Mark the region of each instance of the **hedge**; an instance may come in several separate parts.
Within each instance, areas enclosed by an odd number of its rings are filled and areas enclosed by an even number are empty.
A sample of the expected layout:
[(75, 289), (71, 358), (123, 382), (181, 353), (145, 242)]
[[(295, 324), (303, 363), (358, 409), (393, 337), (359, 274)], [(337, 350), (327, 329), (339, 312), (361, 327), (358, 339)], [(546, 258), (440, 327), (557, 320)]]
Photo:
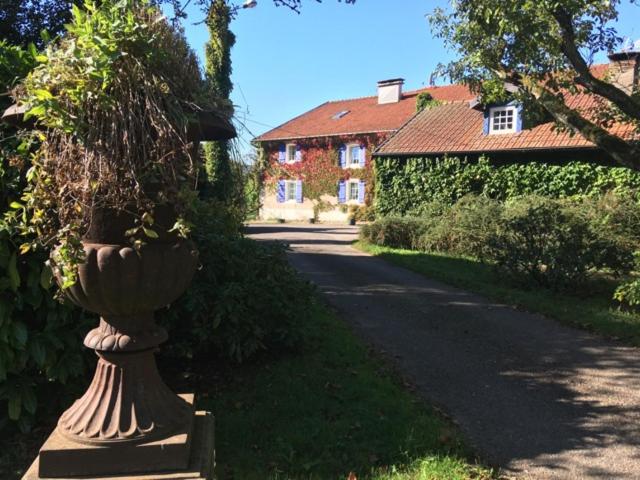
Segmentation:
[[(86, 369), (86, 354), (81, 347), (82, 335), (90, 326), (82, 312), (54, 300), (50, 274), (45, 264), (48, 254), (42, 251), (21, 252), (21, 246), (34, 240), (19, 227), (29, 222), (28, 214), (17, 207), (26, 183), (25, 177), (30, 166), (28, 146), (17, 137), (14, 129), (0, 124), (0, 432), (10, 424), (26, 431), (33, 421), (38, 405), (42, 404), (49, 408), (58, 408), (57, 400), (60, 396), (53, 393), (57, 387), (77, 379)], [(0, 41), (0, 91), (7, 91), (33, 67), (34, 59), (31, 54), (19, 48)], [(0, 99), (0, 110), (4, 110), (12, 101), (8, 96)]]
[(376, 183), (375, 208), (378, 216), (421, 214), (425, 206), (434, 201), (452, 204), (467, 194), (481, 194), (489, 198), (504, 200), (525, 195), (536, 195), (555, 198), (592, 197), (611, 191), (621, 195), (631, 195), (638, 200), (640, 189), (640, 173), (623, 167), (612, 167), (575, 161), (560, 165), (535, 162), (499, 165), (493, 164), (484, 156), (475, 162), (453, 157), (447, 157), (440, 159), (416, 158), (379, 158), (375, 160)]
[(634, 267), (634, 251), (638, 249), (640, 236), (640, 206), (636, 201), (609, 194), (596, 199), (568, 200), (553, 199), (532, 195), (501, 201), (475, 195), (466, 196), (452, 206), (443, 205), (436, 209), (433, 202), (429, 204), (429, 213), (421, 216), (385, 217), (361, 228), (361, 240), (383, 246), (460, 255), (478, 258), (495, 266), (503, 276), (515, 281), (538, 285), (558, 291), (578, 290), (592, 274), (598, 271), (605, 271), (616, 276), (628, 275)]

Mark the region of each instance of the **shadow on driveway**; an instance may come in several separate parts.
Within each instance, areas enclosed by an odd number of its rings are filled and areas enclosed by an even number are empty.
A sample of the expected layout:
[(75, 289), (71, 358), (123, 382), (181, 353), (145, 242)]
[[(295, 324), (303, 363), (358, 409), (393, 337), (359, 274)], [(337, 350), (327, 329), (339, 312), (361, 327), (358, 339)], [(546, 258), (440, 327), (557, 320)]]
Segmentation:
[(352, 249), (349, 244), (358, 232), (352, 227), (292, 227), (279, 225), (268, 229), (249, 227), (250, 236), (263, 240), (281, 240), (291, 244), (290, 262), (304, 275), (315, 283), (349, 323), (372, 344), (388, 356), (426, 399), (438, 405), (450, 414), (476, 448), (490, 461), (523, 478), (601, 479), (640, 479), (640, 362), (637, 350), (560, 325), (539, 315), (526, 313), (426, 278)]

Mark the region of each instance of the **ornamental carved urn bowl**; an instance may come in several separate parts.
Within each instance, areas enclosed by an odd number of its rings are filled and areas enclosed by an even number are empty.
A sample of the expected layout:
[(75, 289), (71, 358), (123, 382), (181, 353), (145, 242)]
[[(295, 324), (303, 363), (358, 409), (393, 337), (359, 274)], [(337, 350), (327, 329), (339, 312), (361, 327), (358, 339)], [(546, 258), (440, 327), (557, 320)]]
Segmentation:
[(192, 411), (189, 404), (170, 390), (161, 379), (156, 367), (154, 354), (160, 344), (167, 340), (167, 332), (154, 323), (153, 312), (169, 304), (180, 296), (190, 283), (198, 265), (198, 258), (193, 243), (186, 241), (167, 243), (147, 244), (137, 250), (129, 246), (97, 243), (84, 240), (85, 262), (79, 266), (77, 282), (66, 291), (66, 295), (79, 306), (100, 316), (100, 325), (88, 333), (84, 341), (85, 346), (95, 350), (99, 358), (94, 378), (86, 393), (61, 416), (57, 430), (68, 439), (79, 442), (105, 445), (121, 442), (145, 442), (167, 437), (189, 422)]

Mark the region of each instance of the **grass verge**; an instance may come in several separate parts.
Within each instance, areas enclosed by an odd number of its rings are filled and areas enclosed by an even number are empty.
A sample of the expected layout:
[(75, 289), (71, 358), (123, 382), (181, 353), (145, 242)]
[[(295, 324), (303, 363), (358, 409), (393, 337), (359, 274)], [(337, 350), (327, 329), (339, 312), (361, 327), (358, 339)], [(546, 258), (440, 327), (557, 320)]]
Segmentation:
[(572, 295), (555, 293), (541, 288), (527, 288), (515, 286), (502, 280), (496, 275), (491, 266), (471, 258), (435, 253), (428, 253), (378, 246), (360, 241), (353, 244), (356, 248), (433, 279), (478, 293), (494, 300), (521, 307), (529, 311), (540, 313), (566, 324), (585, 329), (612, 338), (618, 339), (635, 346), (640, 346), (640, 313), (621, 310), (613, 304), (612, 297), (614, 285), (607, 281), (594, 281), (583, 295)]
[(492, 479), (490, 470), (470, 462), (470, 453), (463, 445), (454, 427), (438, 413), (415, 398), (398, 379), (358, 341), (347, 327), (324, 307), (316, 306), (309, 310), (309, 341), (303, 351), (263, 363), (233, 368), (223, 386), (202, 400), (200, 406), (216, 413), (217, 473), (219, 479), (316, 479), (425, 480)]

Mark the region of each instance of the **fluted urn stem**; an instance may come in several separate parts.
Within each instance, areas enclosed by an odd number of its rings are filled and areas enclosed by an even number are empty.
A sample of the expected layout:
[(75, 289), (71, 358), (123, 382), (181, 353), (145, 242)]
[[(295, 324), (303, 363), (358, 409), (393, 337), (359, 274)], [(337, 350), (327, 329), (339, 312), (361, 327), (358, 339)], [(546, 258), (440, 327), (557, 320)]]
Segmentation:
[(191, 413), (189, 405), (169, 389), (162, 380), (157, 370), (153, 350), (147, 350), (142, 352), (126, 353), (115, 353), (97, 352), (99, 358), (94, 378), (87, 392), (68, 409), (59, 420), (58, 428), (63, 435), (70, 439), (84, 443), (105, 444), (128, 442), (149, 441), (170, 436), (178, 429), (188, 423)]

